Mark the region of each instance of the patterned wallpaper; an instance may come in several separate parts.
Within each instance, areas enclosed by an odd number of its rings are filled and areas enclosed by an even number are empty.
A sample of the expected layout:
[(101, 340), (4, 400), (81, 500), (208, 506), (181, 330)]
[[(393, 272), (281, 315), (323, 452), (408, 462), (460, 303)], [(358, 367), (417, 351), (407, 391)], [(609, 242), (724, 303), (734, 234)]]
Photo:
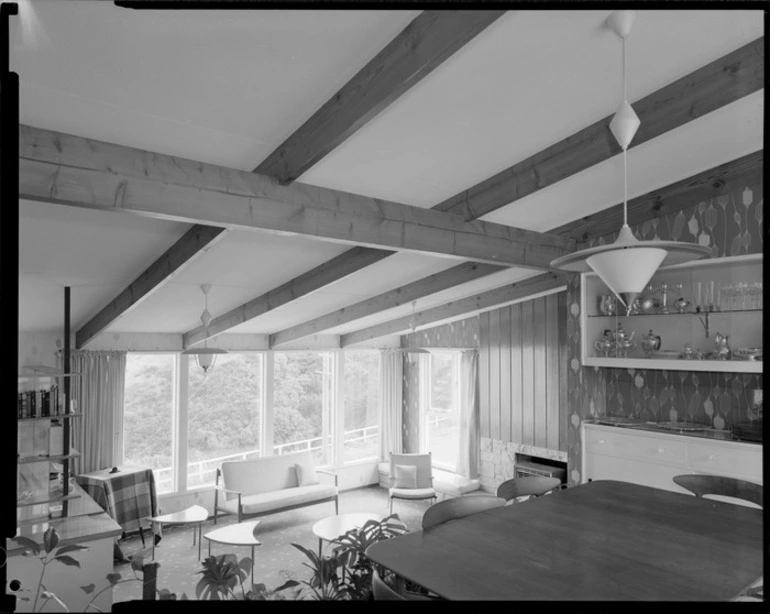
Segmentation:
[(479, 347), (479, 319), (477, 315), (472, 317), (412, 333), (401, 337), (401, 347), (408, 348), (442, 348), (463, 349)]
[[(708, 424), (720, 428), (757, 418), (751, 413), (748, 390), (762, 387), (762, 375), (708, 372), (608, 369), (580, 366), (580, 278), (575, 274), (568, 286), (568, 295), (569, 383), (568, 462), (571, 483), (579, 483), (581, 447), (579, 426), (582, 420), (599, 415), (631, 416), (652, 420), (684, 420)], [(649, 220), (632, 228), (637, 238), (692, 241), (712, 247), (712, 257), (718, 257), (763, 252), (763, 183), (759, 179), (749, 183), (722, 186), (723, 192), (708, 200), (701, 201), (675, 214)], [(615, 233), (589, 242), (594, 245), (615, 241)]]

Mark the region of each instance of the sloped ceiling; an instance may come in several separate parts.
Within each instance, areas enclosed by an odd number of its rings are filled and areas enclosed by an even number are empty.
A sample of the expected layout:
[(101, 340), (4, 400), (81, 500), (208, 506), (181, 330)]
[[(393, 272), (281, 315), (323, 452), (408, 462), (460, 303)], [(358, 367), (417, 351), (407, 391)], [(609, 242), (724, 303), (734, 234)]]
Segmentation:
[[(416, 11), (328, 10), (196, 11), (131, 11), (106, 2), (36, 2), (32, 2), (41, 30), (35, 43), (24, 37), (17, 22), (12, 33), (11, 65), (21, 78), (21, 123), (247, 171), (251, 171), (420, 13)], [(603, 24), (610, 11), (519, 11), (506, 13), (299, 178), (301, 182), (428, 208), (614, 112), (621, 95), (620, 42)], [(187, 231), (187, 224), (22, 201), (20, 231), (20, 330), (62, 330), (62, 286), (72, 285), (72, 327), (78, 329)], [(208, 308), (215, 317), (350, 249), (349, 245), (257, 231), (230, 231), (128, 313), (113, 322), (107, 331), (184, 333), (197, 325), (202, 306), (199, 284), (212, 284)], [(636, 100), (765, 34), (761, 11), (639, 10), (627, 47), (629, 100)], [(629, 150), (629, 197), (637, 196), (762, 148), (764, 99), (762, 90)], [(403, 252), (236, 327), (230, 331), (269, 334), (457, 265), (459, 260)], [(619, 155), (486, 215), (483, 220), (543, 231), (621, 202), (623, 190)], [(508, 283), (530, 272), (513, 268), (330, 331), (340, 334)]]

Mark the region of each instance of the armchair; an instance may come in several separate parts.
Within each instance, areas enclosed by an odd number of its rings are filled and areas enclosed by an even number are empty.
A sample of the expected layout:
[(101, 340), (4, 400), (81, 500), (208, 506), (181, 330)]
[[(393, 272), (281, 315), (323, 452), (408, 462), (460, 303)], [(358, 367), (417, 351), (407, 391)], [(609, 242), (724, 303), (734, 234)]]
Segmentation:
[(434, 503), (438, 497), (433, 486), (432, 463), (431, 452), (425, 454), (405, 453), (400, 454), (390, 453), (389, 491), (390, 513), (393, 514), (393, 499), (431, 499)]

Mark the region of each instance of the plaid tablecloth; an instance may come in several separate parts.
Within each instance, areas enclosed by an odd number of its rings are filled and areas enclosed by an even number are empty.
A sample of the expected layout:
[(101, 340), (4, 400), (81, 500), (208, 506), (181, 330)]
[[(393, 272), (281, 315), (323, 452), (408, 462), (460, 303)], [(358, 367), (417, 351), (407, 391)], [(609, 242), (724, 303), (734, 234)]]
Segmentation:
[(125, 465), (118, 467), (118, 473), (109, 473), (109, 469), (77, 475), (75, 481), (126, 531), (133, 530), (141, 528), (141, 520), (157, 515), (158, 511), (154, 477), (150, 468)]

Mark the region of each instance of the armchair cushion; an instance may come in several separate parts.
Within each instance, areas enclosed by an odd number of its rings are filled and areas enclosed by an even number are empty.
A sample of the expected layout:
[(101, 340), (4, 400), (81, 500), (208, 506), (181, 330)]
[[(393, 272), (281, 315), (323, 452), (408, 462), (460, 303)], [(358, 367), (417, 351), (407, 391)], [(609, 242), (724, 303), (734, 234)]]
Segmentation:
[(394, 466), (395, 471), (394, 480), (394, 488), (417, 488), (417, 467), (414, 465), (404, 465), (398, 464)]
[(400, 488), (394, 487), (389, 489), (389, 496), (392, 497), (408, 499), (423, 499), (436, 497), (436, 491), (432, 488)]

